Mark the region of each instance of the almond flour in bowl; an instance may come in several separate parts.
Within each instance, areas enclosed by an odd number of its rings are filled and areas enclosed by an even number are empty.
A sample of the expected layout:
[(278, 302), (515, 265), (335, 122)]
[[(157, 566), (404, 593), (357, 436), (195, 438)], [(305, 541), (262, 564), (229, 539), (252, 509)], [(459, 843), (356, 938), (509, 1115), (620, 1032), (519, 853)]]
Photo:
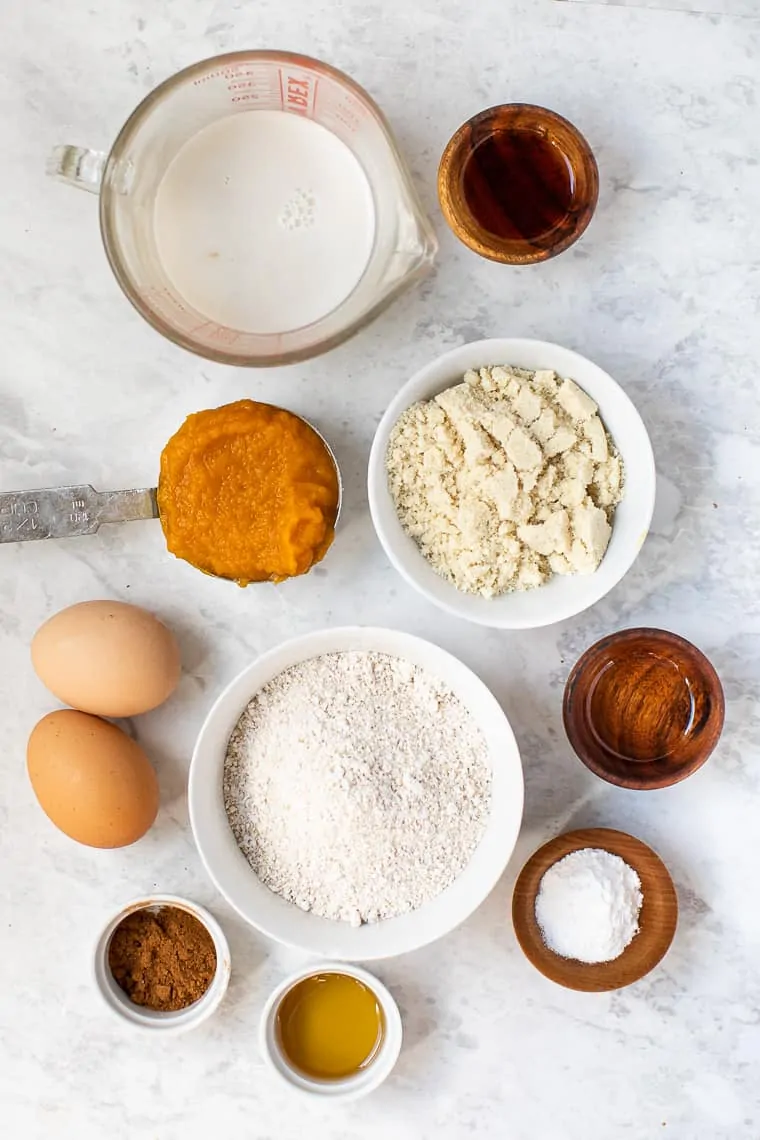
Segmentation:
[(474, 718), (450, 688), (417, 665), (383, 652), (346, 651), (322, 654), (285, 669), (254, 695), (229, 739), (223, 775), (224, 806), (235, 840), (261, 882), (275, 893), (312, 914), (357, 926), (414, 911), (444, 891), (464, 869), (484, 834), (490, 810), (491, 772), (486, 741)]
[(623, 466), (620, 456), (601, 419), (596, 402), (570, 379), (563, 379), (552, 370), (491, 366), (466, 370), (462, 382), (405, 409), (390, 433), (386, 456), (388, 488), (401, 525), (436, 572), (461, 591), (490, 598), (543, 585), (555, 575), (593, 574), (608, 548), (615, 508), (623, 498)]

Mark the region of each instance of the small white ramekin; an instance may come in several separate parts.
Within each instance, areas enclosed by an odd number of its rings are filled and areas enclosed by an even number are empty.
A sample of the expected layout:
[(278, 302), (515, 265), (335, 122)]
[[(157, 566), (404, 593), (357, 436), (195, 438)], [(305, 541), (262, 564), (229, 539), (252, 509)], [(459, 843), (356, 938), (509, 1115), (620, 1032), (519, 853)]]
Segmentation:
[[(271, 1069), (292, 1089), (303, 1094), (325, 1100), (344, 1101), (357, 1100), (378, 1088), (390, 1074), (397, 1061), (402, 1045), (402, 1025), (400, 1013), (395, 1000), (387, 988), (374, 976), (362, 968), (342, 962), (315, 963), (290, 975), (271, 994), (263, 1010), (260, 1026), (259, 1041), (262, 1054)], [(340, 1080), (318, 1080), (307, 1077), (293, 1066), (284, 1054), (279, 1042), (276, 1027), (276, 1018), (279, 1006), (286, 993), (296, 984), (311, 976), (326, 973), (340, 973), (356, 979), (368, 987), (375, 995), (382, 1010), (384, 1021), (384, 1036), (377, 1054), (367, 1067), (354, 1075)]]
[[(144, 1030), (172, 1034), (184, 1032), (202, 1023), (217, 1009), (226, 992), (230, 975), (230, 953), (227, 940), (219, 924), (207, 910), (186, 899), (171, 895), (151, 895), (131, 901), (109, 920), (96, 942), (93, 964), (96, 987), (108, 1008), (125, 1022)], [(182, 1010), (166, 1012), (151, 1010), (133, 1003), (113, 978), (108, 962), (108, 952), (111, 939), (116, 929), (125, 917), (139, 910), (159, 907), (175, 907), (190, 913), (207, 929), (213, 940), (216, 952), (217, 966), (213, 980), (201, 998)]]

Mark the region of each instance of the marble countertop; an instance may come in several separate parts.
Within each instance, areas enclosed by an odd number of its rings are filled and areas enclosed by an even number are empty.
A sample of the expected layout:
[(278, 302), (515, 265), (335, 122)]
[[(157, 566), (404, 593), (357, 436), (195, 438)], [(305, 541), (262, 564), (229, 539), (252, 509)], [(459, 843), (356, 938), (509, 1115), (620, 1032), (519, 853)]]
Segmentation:
[[(155, 479), (158, 450), (188, 412), (245, 396), (273, 399), (313, 418), (333, 441), (347, 480), (345, 524), (323, 571), (282, 586), (236, 591), (168, 558), (155, 523), (108, 529), (92, 539), (5, 547), (0, 552), (0, 979), (0, 1128), (16, 1140), (204, 1140), (208, 1135), (288, 1140), (455, 1140), (470, 1136), (516, 1140), (754, 1140), (760, 1137), (760, 910), (755, 899), (760, 858), (760, 527), (760, 258), (758, 134), (759, 20), (622, 6), (535, 0), (257, 0), (4, 1), (0, 42), (0, 144), (4, 166), (0, 241), (0, 486), (9, 489), (87, 481), (101, 488), (139, 486)], [(302, 1103), (272, 1082), (257, 1053), (257, 1019), (271, 986), (300, 959), (267, 943), (232, 914), (204, 876), (189, 831), (184, 784), (193, 740), (212, 699), (244, 664), (281, 640), (327, 623), (394, 625), (440, 642), (480, 673), (504, 704), (521, 746), (528, 785), (524, 829), (510, 869), (490, 898), (461, 929), (430, 948), (378, 966), (403, 1008), (407, 1045), (390, 1082), (365, 1103), (338, 1109)], [(65, 141), (106, 148), (129, 111), (158, 81), (199, 57), (253, 45), (301, 50), (345, 68), (377, 97), (395, 127), (442, 243), (435, 274), (345, 347), (310, 363), (262, 373), (213, 365), (162, 341), (129, 307), (111, 276), (99, 241), (96, 200), (44, 178), (47, 151)], [(413, 370), (448, 347), (488, 335), (533, 335), (573, 347), (605, 367), (629, 392), (650, 428), (660, 475), (654, 529), (632, 571), (607, 599), (579, 618), (535, 633), (492, 633), (443, 616), (410, 591), (388, 564), (372, 533), (363, 485), (372, 430), (391, 396)], [(55, 704), (31, 672), (28, 649), (33, 631), (52, 611), (93, 596), (144, 603), (178, 630), (186, 671), (178, 694), (167, 707), (140, 719), (136, 731), (159, 771), (163, 804), (156, 827), (134, 848), (100, 853), (73, 845), (44, 820), (25, 777), (24, 744), (34, 722)], [(682, 913), (674, 947), (660, 968), (629, 990), (600, 997), (563, 991), (536, 974), (516, 946), (509, 915), (511, 886), (523, 859), (546, 838), (577, 824), (627, 828), (659, 850), (677, 881)], [(710, 763), (683, 786), (651, 794), (626, 793), (595, 780), (574, 757), (561, 730), (561, 687), (575, 658), (601, 634), (638, 623), (665, 626), (695, 641), (716, 664), (728, 696), (726, 733)], [(485, 106), (512, 100), (549, 105), (580, 125), (598, 156), (602, 182), (599, 212), (579, 246), (543, 265), (515, 271), (477, 259), (446, 230), (435, 201), (435, 171), (442, 146), (461, 121)], [(88, 973), (93, 939), (114, 908), (137, 893), (155, 890), (185, 894), (212, 908), (230, 937), (234, 969), (229, 998), (217, 1016), (193, 1034), (165, 1042), (126, 1033), (101, 1007)]]

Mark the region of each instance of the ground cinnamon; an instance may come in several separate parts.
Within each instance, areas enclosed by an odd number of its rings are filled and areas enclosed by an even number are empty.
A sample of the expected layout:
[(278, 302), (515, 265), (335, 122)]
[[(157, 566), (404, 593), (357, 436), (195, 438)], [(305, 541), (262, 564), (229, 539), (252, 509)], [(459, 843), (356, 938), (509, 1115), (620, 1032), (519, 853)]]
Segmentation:
[(116, 982), (134, 1003), (158, 1011), (177, 1011), (185, 1008), (202, 997), (210, 985), (216, 971), (217, 961), (213, 939), (203, 924), (190, 913), (177, 907), (143, 908), (130, 914), (117, 927), (111, 939), (108, 954), (109, 967)]

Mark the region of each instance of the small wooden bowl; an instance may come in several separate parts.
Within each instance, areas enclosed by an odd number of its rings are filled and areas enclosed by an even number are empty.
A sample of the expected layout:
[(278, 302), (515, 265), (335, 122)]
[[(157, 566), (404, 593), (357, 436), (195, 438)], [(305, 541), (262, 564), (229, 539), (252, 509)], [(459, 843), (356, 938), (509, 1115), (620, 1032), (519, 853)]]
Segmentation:
[[(632, 984), (650, 972), (661, 960), (671, 945), (677, 925), (678, 906), (676, 892), (668, 870), (654, 851), (633, 836), (613, 829), (593, 828), (572, 831), (555, 838), (537, 850), (524, 866), (514, 888), (512, 907), (513, 924), (518, 941), (527, 958), (545, 977), (567, 988), (588, 992), (605, 992)], [(589, 964), (561, 957), (546, 946), (535, 916), (536, 897), (544, 874), (560, 858), (583, 848), (602, 849), (619, 856), (639, 874), (643, 899), (639, 919), (639, 932), (620, 956), (611, 962)]]
[(528, 104), (507, 104), (484, 110), (461, 126), (444, 149), (438, 172), (438, 195), (445, 219), (456, 236), (473, 251), (496, 262), (516, 265), (536, 263), (555, 256), (577, 241), (588, 225), (597, 205), (599, 181), (597, 164), (588, 143), (572, 124), (551, 110)]
[(663, 788), (683, 780), (703, 765), (717, 744), (724, 723), (725, 701), (721, 683), (713, 666), (694, 645), (673, 633), (655, 629), (630, 629), (608, 636), (589, 648), (574, 666), (565, 687), (563, 713), (565, 729), (571, 745), (584, 764), (597, 775), (614, 785), (639, 790)]

